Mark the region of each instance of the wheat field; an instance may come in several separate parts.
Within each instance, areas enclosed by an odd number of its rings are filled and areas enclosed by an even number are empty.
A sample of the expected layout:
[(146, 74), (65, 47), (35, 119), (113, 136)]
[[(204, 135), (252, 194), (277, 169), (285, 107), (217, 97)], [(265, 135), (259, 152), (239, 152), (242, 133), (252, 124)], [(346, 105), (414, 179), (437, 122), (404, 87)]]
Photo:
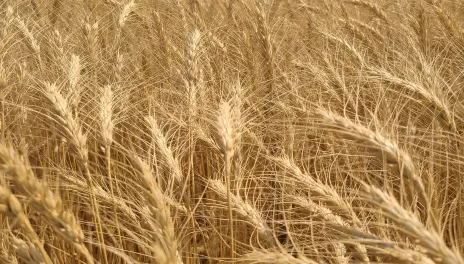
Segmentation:
[(261, 263), (286, 264), (406, 263), (415, 264), (464, 264), (464, 93), (464, 1), (452, 0), (0, 0), (0, 263), (165, 264)]

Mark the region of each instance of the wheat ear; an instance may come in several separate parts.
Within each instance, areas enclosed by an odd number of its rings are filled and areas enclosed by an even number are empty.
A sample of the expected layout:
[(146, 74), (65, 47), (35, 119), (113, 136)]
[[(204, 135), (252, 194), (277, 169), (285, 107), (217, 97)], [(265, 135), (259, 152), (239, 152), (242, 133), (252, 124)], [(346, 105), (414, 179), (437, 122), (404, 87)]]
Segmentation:
[(18, 238), (13, 235), (11, 235), (11, 242), (12, 246), (19, 257), (24, 263), (33, 264), (35, 264), (52, 263), (50, 259), (45, 259), (43, 254), (41, 253), (41, 249), (40, 249), (33, 243), (24, 241), (24, 240)]
[(378, 256), (384, 256), (388, 255), (404, 262), (414, 264), (420, 263), (429, 264), (434, 264), (435, 262), (422, 252), (414, 251), (416, 250), (402, 248), (398, 246), (396, 242), (384, 239), (370, 233), (366, 233), (358, 229), (351, 228), (346, 226), (331, 226), (348, 237), (361, 243), (367, 248), (374, 249), (369, 252), (371, 257)]
[(117, 47), (118, 46), (120, 45), (121, 37), (122, 32), (123, 28), (127, 21), (131, 12), (135, 9), (136, 5), (134, 0), (130, 0), (129, 2), (122, 7), (118, 20), (117, 25), (116, 38), (115, 42)]
[[(41, 260), (47, 264), (52, 264), (51, 260), (44, 248), (41, 241), (24, 213), (20, 202), (10, 191), (10, 190), (0, 185), (0, 213), (5, 215), (10, 218), (16, 221), (16, 222), (25, 233), (28, 238), (32, 241), (33, 247), (28, 247), (30, 248), (37, 249), (39, 254), (34, 254), (35, 256), (32, 260)], [(22, 250), (17, 250), (20, 248), (16, 247), (17, 254), (21, 256)], [(29, 250), (25, 251), (28, 252)]]
[(402, 207), (395, 198), (375, 187), (365, 184), (365, 194), (362, 195), (367, 199), (367, 201), (379, 207), (387, 218), (395, 222), (394, 228), (396, 228), (410, 238), (414, 243), (419, 245), (426, 249), (426, 254), (433, 260), (438, 263), (447, 264), (460, 264), (464, 263), (462, 257), (459, 252), (451, 250), (446, 244), (442, 237), (434, 231), (427, 230), (416, 216)]
[[(312, 213), (321, 214), (325, 220), (339, 226), (348, 226), (348, 223), (339, 216), (334, 214), (332, 210), (328, 208), (325, 204), (335, 205), (342, 212), (344, 216), (349, 218), (356, 227), (361, 227), (361, 222), (353, 210), (351, 205), (346, 202), (334, 189), (316, 180), (309, 175), (303, 173), (297, 165), (290, 159), (286, 157), (280, 158), (273, 158), (277, 165), (283, 168), (299, 182), (298, 184), (303, 184), (312, 194), (313, 199), (316, 199), (323, 202), (323, 204), (319, 205), (312, 201), (298, 196), (288, 196), (291, 202), (298, 204)], [(358, 243), (355, 243), (355, 248), (358, 252), (360, 257), (364, 261), (369, 261), (366, 248)], [(344, 245), (339, 243), (334, 245), (335, 249), (340, 249), (339, 253), (343, 252)], [(344, 261), (345, 257), (340, 256), (339, 261)]]
[(140, 176), (145, 184), (148, 195), (147, 200), (150, 206), (150, 210), (159, 228), (160, 235), (157, 231), (157, 237), (155, 245), (154, 245), (156, 253), (157, 262), (161, 264), (172, 264), (174, 263), (181, 264), (182, 260), (178, 252), (178, 244), (174, 230), (174, 224), (170, 214), (170, 210), (169, 206), (165, 201), (164, 196), (161, 190), (154, 180), (154, 176), (150, 167), (147, 163), (134, 153), (131, 153), (130, 156), (132, 163), (136, 169), (140, 172)]
[(87, 17), (83, 27), (83, 32), (87, 43), (88, 52), (93, 62), (97, 62), (98, 52), (98, 34), (99, 26), (98, 22), (91, 24), (90, 19), (91, 18)]
[(68, 76), (69, 86), (69, 100), (74, 112), (76, 113), (77, 112), (78, 104), (80, 99), (82, 87), (78, 86), (78, 82), (79, 82), (81, 77), (80, 73), (82, 68), (81, 62), (79, 56), (73, 54), (71, 57), (69, 64)]
[(318, 113), (322, 118), (324, 123), (329, 126), (336, 128), (338, 133), (344, 134), (347, 138), (356, 140), (364, 146), (372, 151), (379, 157), (384, 156), (388, 165), (398, 172), (409, 184), (412, 191), (417, 193), (421, 202), (425, 205), (431, 215), (431, 205), (426, 193), (424, 185), (421, 178), (417, 175), (416, 170), (411, 158), (407, 153), (400, 149), (396, 143), (389, 140), (380, 134), (369, 129), (359, 124), (356, 124), (349, 119), (338, 115), (330, 111), (319, 109)]
[(210, 189), (218, 195), (219, 199), (223, 201), (228, 203), (231, 207), (239, 216), (239, 217), (248, 222), (257, 229), (259, 237), (269, 246), (271, 246), (274, 244), (274, 240), (273, 233), (257, 209), (244, 200), (239, 196), (232, 194), (222, 182), (218, 180), (209, 180), (208, 182)]
[(197, 98), (198, 88), (200, 88), (202, 80), (201, 75), (202, 75), (199, 63), (199, 60), (202, 48), (201, 33), (199, 30), (195, 29), (190, 34), (187, 48), (186, 53), (184, 81), (185, 83), (188, 101), (189, 111), (189, 117), (194, 117), (196, 112)]
[(353, 210), (352, 206), (345, 199), (339, 195), (337, 191), (313, 178), (310, 174), (306, 174), (302, 172), (298, 166), (292, 160), (287, 157), (273, 157), (272, 159), (278, 166), (282, 168), (291, 176), (296, 180), (298, 184), (306, 188), (313, 194), (312, 198), (323, 202), (327, 205), (336, 206), (339, 211), (343, 216), (351, 221), (354, 226), (358, 227), (362, 227), (362, 223)]
[[(329, 223), (329, 224), (339, 228), (350, 228), (350, 225), (338, 215), (328, 208), (320, 204), (315, 203), (307, 198), (299, 196), (288, 196), (287, 198), (290, 202), (295, 204), (306, 210), (313, 215), (321, 217), (325, 222), (323, 223)], [(350, 244), (354, 244), (354, 247), (358, 256), (363, 260), (361, 261), (369, 262), (369, 259), (367, 255), (367, 250), (365, 246), (359, 243), (354, 242), (350, 242)], [(343, 250), (344, 247), (346, 252), (345, 244), (339, 243), (337, 246)]]
[[(68, 102), (60, 93), (55, 84), (45, 83), (45, 87), (44, 94), (52, 104), (56, 114), (55, 120), (63, 127), (63, 136), (69, 139), (72, 145), (76, 150), (79, 160), (81, 161), (83, 173), (86, 178), (89, 189), (89, 197), (91, 205), (93, 211), (93, 215), (96, 219), (97, 229), (98, 229), (97, 234), (98, 240), (104, 251), (104, 241), (98, 205), (97, 201), (94, 194), (94, 186), (93, 179), (90, 173), (88, 156), (87, 137), (82, 131), (82, 127), (77, 120), (72, 114)], [(106, 259), (106, 254), (104, 254), (104, 255)]]
[(16, 24), (21, 33), (27, 40), (27, 44), (28, 46), (35, 55), (38, 61), (41, 72), (43, 69), (43, 65), (40, 53), (40, 47), (37, 40), (34, 36), (33, 34), (28, 28), (23, 20), (18, 16), (17, 16), (15, 20), (16, 20)]
[(37, 40), (32, 33), (28, 28), (23, 20), (18, 16), (19, 17), (16, 17), (17, 26), (23, 36), (27, 39), (29, 48), (38, 55), (40, 52), (40, 47)]
[(425, 1), (433, 7), (435, 13), (443, 27), (447, 30), (448, 34), (453, 37), (460, 34), (459, 26), (456, 24), (454, 20), (452, 20), (450, 15), (447, 11), (443, 6), (441, 2), (442, 1), (431, 0), (427, 0)]
[(181, 59), (184, 57), (183, 55), (175, 45), (169, 40), (168, 35), (164, 26), (162, 22), (162, 20), (158, 12), (153, 12), (153, 16), (155, 20), (155, 26), (157, 30), (158, 35), (161, 46), (161, 48), (164, 54), (166, 60), (165, 61), (165, 65), (170, 66), (171, 64), (171, 52), (173, 52), (176, 57)]
[(428, 105), (433, 106), (430, 108), (439, 110), (439, 114), (437, 119), (441, 126), (446, 129), (452, 132), (457, 132), (456, 124), (453, 118), (452, 112), (449, 107), (449, 104), (446, 99), (440, 97), (434, 89), (429, 89), (421, 85), (399, 77), (394, 75), (387, 71), (382, 69), (370, 68), (370, 72), (375, 77), (379, 77), (383, 81), (403, 87), (410, 91), (418, 94), (427, 101)]
[(84, 235), (74, 215), (69, 211), (64, 211), (60, 196), (54, 193), (49, 189), (47, 184), (38, 180), (28, 163), (23, 161), (20, 155), (12, 149), (0, 144), (0, 160), (2, 168), (12, 177), (18, 191), (23, 195), (27, 197), (32, 208), (41, 213), (45, 221), (50, 224), (54, 231), (63, 239), (71, 243), (86, 259), (88, 263), (93, 263), (93, 259), (84, 244)]
[(231, 176), (231, 162), (234, 155), (234, 142), (235, 134), (234, 136), (233, 118), (230, 106), (228, 102), (223, 102), (219, 105), (219, 109), (217, 117), (217, 142), (221, 150), (222, 156), (224, 160), (225, 164), (226, 187), (226, 194), (228, 206), (229, 220), (229, 226), (231, 246), (231, 255), (233, 259), (235, 252), (234, 225), (232, 209)]
[[(124, 199), (113, 196), (100, 186), (96, 184), (95, 189), (95, 194), (98, 200), (102, 203), (108, 205), (106, 206), (111, 206), (115, 205), (120, 211), (124, 213), (125, 216), (133, 220), (137, 220), (137, 216), (132, 208), (131, 209)], [(69, 190), (73, 190), (83, 195), (87, 193), (88, 187), (86, 182), (76, 177), (72, 176), (67, 172), (63, 172), (62, 176), (67, 175), (69, 178), (62, 181), (68, 181), (69, 183), (62, 182), (60, 185), (62, 189)]]
[(275, 54), (274, 47), (271, 34), (271, 29), (269, 23), (269, 16), (266, 12), (265, 8), (262, 2), (256, 2), (256, 11), (258, 23), (258, 28), (257, 33), (260, 39), (262, 46), (263, 56), (265, 60), (265, 75), (267, 83), (267, 95), (273, 96), (275, 87)]
[(122, 28), (126, 22), (128, 18), (130, 13), (133, 11), (136, 6), (135, 2), (136, 1), (132, 0), (125, 5), (123, 7), (119, 17), (118, 24), (119, 28)]
[(167, 166), (171, 172), (175, 181), (179, 184), (183, 182), (182, 170), (180, 164), (178, 160), (174, 155), (171, 149), (168, 144), (165, 136), (159, 126), (156, 119), (152, 116), (145, 117), (145, 121), (149, 124), (152, 137), (155, 141), (158, 148), (157, 149), (161, 154)]
[(344, 2), (354, 5), (362, 7), (367, 9), (377, 16), (378, 17), (388, 23), (389, 22), (385, 13), (376, 5), (365, 1), (359, 0), (345, 0)]
[(0, 48), (4, 48), (6, 44), (4, 40), (7, 39), (8, 36), (10, 32), (10, 28), (13, 24), (15, 20), (13, 7), (9, 6), (6, 6), (4, 14), (4, 17), (2, 25), (3, 25), (1, 30), (0, 31), (0, 36), (2, 40), (1, 42), (0, 40)]
[(113, 113), (114, 95), (112, 89), (110, 85), (105, 85), (103, 89), (103, 93), (101, 97), (100, 104), (100, 111), (101, 135), (102, 141), (104, 146), (107, 170), (107, 173), (109, 180), (111, 196), (113, 201), (113, 213), (115, 217), (116, 226), (120, 245), (123, 245), (122, 240), (121, 232), (119, 226), (119, 218), (117, 212), (114, 191), (112, 171), (111, 162), (111, 146), (113, 142), (113, 129), (114, 131)]

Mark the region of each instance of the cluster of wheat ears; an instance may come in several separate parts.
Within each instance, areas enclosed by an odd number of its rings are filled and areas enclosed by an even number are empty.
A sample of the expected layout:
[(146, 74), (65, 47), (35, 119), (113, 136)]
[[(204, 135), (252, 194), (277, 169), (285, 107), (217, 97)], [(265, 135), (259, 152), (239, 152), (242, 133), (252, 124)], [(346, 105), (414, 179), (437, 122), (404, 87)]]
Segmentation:
[(464, 264), (464, 93), (464, 2), (456, 0), (34, 0), (2, 0), (0, 8), (0, 263), (172, 264), (249, 263), (302, 264), (389, 263)]

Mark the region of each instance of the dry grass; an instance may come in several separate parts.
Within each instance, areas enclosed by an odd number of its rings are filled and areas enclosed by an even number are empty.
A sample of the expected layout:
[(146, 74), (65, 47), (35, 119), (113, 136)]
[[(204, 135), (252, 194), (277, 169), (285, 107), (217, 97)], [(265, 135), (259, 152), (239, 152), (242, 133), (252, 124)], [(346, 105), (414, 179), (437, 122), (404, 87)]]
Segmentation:
[(464, 264), (463, 132), (464, 128), (464, 58), (463, 3), (455, 0), (400, 0), (394, 1), (352, 0), (337, 1), (207, 0), (83, 0), (4, 0), (0, 4), (0, 263), (202, 264), (224, 263), (391, 263)]

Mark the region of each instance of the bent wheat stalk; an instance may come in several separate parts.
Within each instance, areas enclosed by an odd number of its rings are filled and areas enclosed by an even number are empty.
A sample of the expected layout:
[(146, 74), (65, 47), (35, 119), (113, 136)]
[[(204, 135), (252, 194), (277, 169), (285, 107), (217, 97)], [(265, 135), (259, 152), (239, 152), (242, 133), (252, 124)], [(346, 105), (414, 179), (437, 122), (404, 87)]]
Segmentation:
[(386, 82), (400, 86), (405, 88), (412, 92), (419, 94), (423, 99), (427, 101), (428, 105), (433, 109), (437, 109), (439, 113), (437, 119), (441, 126), (446, 129), (452, 131), (450, 132), (456, 133), (457, 129), (455, 121), (453, 117), (453, 112), (451, 108), (450, 110), (449, 103), (446, 99), (439, 95), (434, 89), (430, 89), (422, 85), (399, 77), (383, 69), (377, 69), (370, 66), (370, 73), (375, 77), (381, 78), (381, 80)]
[[(87, 136), (82, 131), (82, 127), (73, 115), (68, 102), (61, 94), (55, 84), (45, 83), (44, 94), (52, 104), (53, 107), (56, 113), (56, 121), (63, 127), (63, 136), (69, 139), (72, 145), (76, 150), (78, 157), (81, 162), (83, 174), (86, 177), (89, 189), (89, 198), (95, 219), (96, 219), (97, 231), (97, 236), (99, 243), (102, 247), (102, 251), (105, 252), (105, 246), (98, 205), (97, 201), (94, 194), (94, 183), (90, 172), (89, 165), (87, 141)], [(105, 258), (105, 263), (107, 263), (106, 254), (102, 254)]]
[(345, 218), (351, 221), (354, 226), (361, 227), (362, 223), (361, 221), (353, 210), (352, 206), (342, 197), (338, 193), (335, 189), (315, 179), (311, 175), (303, 173), (293, 160), (287, 157), (271, 157), (270, 159), (272, 160), (287, 173), (295, 179), (297, 184), (308, 189), (313, 196), (312, 198), (322, 201), (328, 205), (332, 205), (337, 207), (337, 208), (344, 217)]
[(356, 140), (372, 151), (378, 156), (380, 157), (384, 156), (388, 165), (398, 172), (408, 183), (413, 193), (417, 193), (421, 202), (423, 203), (434, 221), (436, 221), (431, 210), (431, 205), (421, 178), (417, 175), (416, 170), (411, 158), (407, 153), (400, 149), (396, 143), (389, 140), (380, 134), (369, 129), (359, 124), (356, 124), (349, 119), (327, 110), (319, 109), (318, 114), (322, 118), (325, 125), (335, 128), (337, 133), (342, 133), (346, 138)]
[(228, 203), (234, 211), (238, 214), (240, 218), (247, 221), (257, 228), (259, 238), (263, 240), (268, 246), (272, 246), (274, 244), (274, 240), (273, 233), (257, 209), (244, 200), (239, 196), (232, 194), (222, 182), (217, 180), (209, 180), (210, 189), (218, 195), (219, 199), (223, 201)]
[(145, 121), (149, 124), (152, 137), (155, 141), (158, 148), (157, 149), (161, 154), (164, 160), (166, 165), (171, 172), (175, 181), (179, 184), (183, 182), (182, 170), (180, 164), (178, 160), (174, 155), (171, 149), (168, 145), (167, 140), (165, 136), (162, 132), (155, 117), (151, 116), (145, 117)]
[[(324, 221), (324, 223), (328, 223), (330, 225), (335, 227), (335, 229), (350, 228), (350, 225), (338, 215), (336, 214), (330, 209), (322, 205), (316, 203), (312, 201), (308, 198), (299, 196), (292, 196), (288, 195), (290, 196), (286, 196), (289, 202), (293, 203), (299, 206), (303, 209), (316, 216), (320, 216)], [(338, 248), (346, 250), (345, 244), (353, 244), (357, 254), (362, 261), (369, 262), (369, 259), (367, 254), (367, 250), (365, 246), (359, 243), (353, 242), (348, 242), (343, 241), (343, 243), (338, 243)]]
[(155, 221), (158, 226), (157, 238), (154, 247), (156, 251), (157, 262), (161, 264), (183, 264), (181, 257), (178, 252), (178, 242), (175, 235), (174, 228), (174, 224), (171, 217), (169, 205), (165, 202), (164, 195), (155, 181), (151, 168), (147, 163), (134, 153), (131, 153), (130, 156), (132, 163), (139, 172), (142, 179), (145, 184), (147, 193), (148, 195), (147, 200), (150, 206), (149, 208)]
[(364, 184), (365, 194), (362, 195), (367, 199), (367, 201), (379, 207), (387, 218), (395, 222), (394, 228), (405, 234), (407, 236), (416, 244), (421, 246), (425, 249), (428, 256), (437, 263), (448, 264), (460, 264), (464, 263), (463, 258), (457, 250), (452, 250), (447, 247), (446, 243), (440, 235), (434, 231), (428, 230), (424, 227), (420, 220), (409, 211), (403, 208), (394, 197), (373, 186)]

